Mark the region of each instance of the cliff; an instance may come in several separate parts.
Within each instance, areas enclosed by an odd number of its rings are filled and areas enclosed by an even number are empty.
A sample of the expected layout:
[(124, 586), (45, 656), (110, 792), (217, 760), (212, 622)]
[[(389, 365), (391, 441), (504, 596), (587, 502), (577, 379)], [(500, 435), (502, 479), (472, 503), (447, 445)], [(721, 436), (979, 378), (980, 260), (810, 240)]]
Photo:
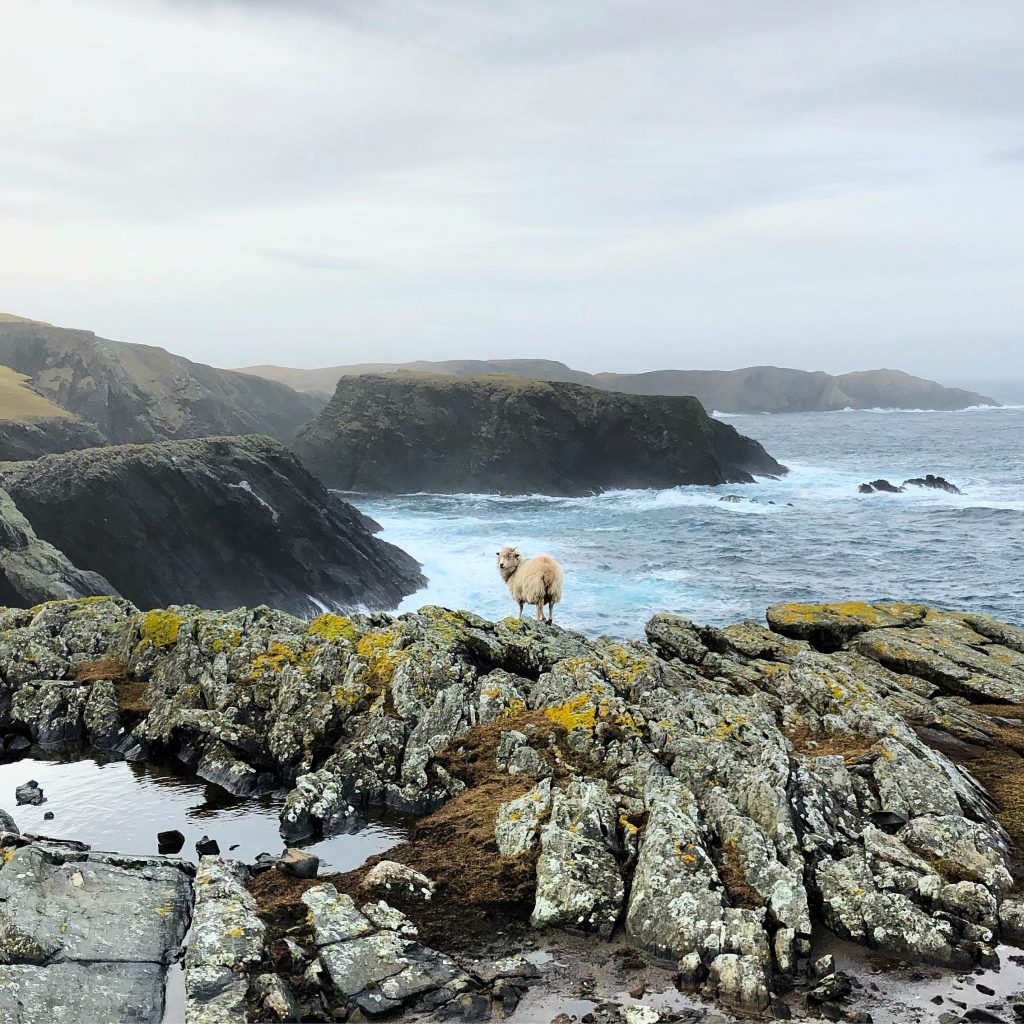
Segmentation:
[(293, 447), (306, 466), (331, 488), (371, 492), (484, 492), (577, 495), (617, 488), (639, 488), (752, 481), (752, 474), (778, 474), (786, 471), (756, 442), (708, 416), (698, 401), (687, 397), (636, 397), (565, 383), (538, 382), (510, 376), (466, 378), (404, 374), (342, 378), (329, 405), (298, 435)]
[(734, 413), (837, 411), (849, 408), (958, 409), (981, 405), (999, 406), (997, 400), (973, 391), (949, 387), (896, 370), (881, 369), (835, 375), (822, 372), (763, 366), (731, 370), (662, 370), (633, 374), (611, 373), (588, 374), (552, 360), (528, 359), (421, 361), (406, 363), (370, 363), (312, 369), (265, 366), (249, 367), (239, 371), (290, 384), (295, 389), (312, 394), (330, 393), (341, 378), (352, 375), (409, 372), (464, 376), (506, 373), (544, 381), (571, 382), (629, 394), (660, 395), (693, 395), (709, 410)]
[(59, 549), (76, 565), (102, 575), (127, 598), (144, 607), (191, 600), (215, 607), (269, 603), (301, 614), (313, 610), (317, 601), (327, 606), (390, 608), (424, 583), (415, 560), (372, 535), (362, 514), (324, 489), (283, 446), (267, 437), (242, 437), (110, 447), (56, 455), (4, 467), (1, 480), (38, 536)]
[[(0, 364), (24, 375), (31, 390), (58, 413), (69, 413), (94, 426), (103, 440), (113, 444), (233, 434), (265, 433), (287, 442), (292, 439), (299, 427), (321, 407), (322, 401), (271, 381), (195, 363), (156, 347), (110, 341), (87, 331), (66, 329), (35, 321), (0, 317)], [(25, 421), (27, 415), (13, 414), (3, 418)]]

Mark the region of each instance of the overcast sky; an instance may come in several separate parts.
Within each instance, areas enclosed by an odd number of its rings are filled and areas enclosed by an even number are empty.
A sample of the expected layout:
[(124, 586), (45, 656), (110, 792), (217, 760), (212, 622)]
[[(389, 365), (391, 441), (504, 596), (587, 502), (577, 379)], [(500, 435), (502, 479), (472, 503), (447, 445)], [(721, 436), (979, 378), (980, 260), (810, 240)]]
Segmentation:
[(388, 359), (545, 355), (585, 369), (722, 368), (768, 363), (834, 371), (890, 365), (942, 379), (1024, 373), (1024, 12), (1020, 0), (670, 0), (665, 2), (417, 0), (0, 0), (0, 309), (125, 340), (148, 342), (224, 367), (264, 362), (306, 366)]

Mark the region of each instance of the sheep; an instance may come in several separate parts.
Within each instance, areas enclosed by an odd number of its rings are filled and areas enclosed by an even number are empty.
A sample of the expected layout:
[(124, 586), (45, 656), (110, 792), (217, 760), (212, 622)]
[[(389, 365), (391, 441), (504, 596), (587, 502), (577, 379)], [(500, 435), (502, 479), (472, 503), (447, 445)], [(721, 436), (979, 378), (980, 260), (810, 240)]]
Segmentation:
[(525, 560), (517, 548), (507, 544), (497, 554), (497, 565), (500, 576), (504, 580), (513, 599), (518, 605), (521, 619), (525, 603), (535, 605), (537, 621), (544, 621), (544, 605), (548, 606), (548, 624), (553, 623), (553, 606), (562, 600), (564, 575), (557, 561), (549, 555), (541, 554)]

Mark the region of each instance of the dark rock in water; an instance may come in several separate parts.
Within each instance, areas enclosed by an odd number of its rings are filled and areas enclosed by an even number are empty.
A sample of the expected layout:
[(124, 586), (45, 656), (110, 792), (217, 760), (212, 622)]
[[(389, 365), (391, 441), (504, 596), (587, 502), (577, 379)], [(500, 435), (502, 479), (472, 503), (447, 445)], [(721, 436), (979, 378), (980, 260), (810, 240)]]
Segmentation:
[(577, 495), (618, 488), (750, 482), (753, 474), (778, 474), (786, 472), (757, 442), (739, 434), (733, 427), (710, 418), (697, 400), (689, 397), (632, 396), (565, 383), (548, 383), (504, 376), (465, 378), (414, 375), (342, 377), (328, 407), (300, 432), (293, 446), (303, 462), (329, 486), (347, 490), (389, 493), (426, 490), (445, 492), (475, 491)]
[(964, 1014), (962, 1019), (980, 1024), (1007, 1024), (1006, 1019), (988, 1010), (978, 1007), (974, 1007), (967, 1010)]
[[(415, 561), (401, 550), (370, 535), (359, 513), (315, 480), (284, 447), (268, 438), (253, 436), (126, 446), (55, 455), (6, 468), (2, 479), (35, 531), (76, 563), (101, 574), (139, 607), (152, 608), (187, 600), (213, 607), (268, 604), (304, 615), (315, 608), (314, 597), (328, 606), (392, 607), (425, 582)], [(96, 584), (92, 593), (110, 592)]]
[(959, 495), (963, 493), (958, 487), (942, 477), (931, 474), (928, 474), (924, 477), (905, 480), (903, 484), (904, 488), (911, 486), (941, 490), (953, 494)]
[(254, 863), (249, 866), (250, 871), (255, 875), (271, 869), (277, 864), (278, 858), (267, 852), (261, 852), (256, 858)]
[(46, 601), (103, 594), (116, 595), (116, 589), (97, 573), (77, 568), (63, 552), (39, 537), (7, 491), (0, 489), (0, 606), (32, 606)]
[(320, 861), (319, 857), (293, 847), (287, 849), (277, 862), (278, 868), (288, 874), (305, 879), (315, 878), (319, 868)]
[(45, 802), (45, 797), (42, 790), (36, 781), (30, 779), (30, 781), (17, 787), (15, 791), (17, 805), (40, 805)]
[(158, 832), (157, 836), (159, 853), (164, 854), (177, 854), (184, 847), (185, 841), (185, 835), (177, 829)]
[[(322, 397), (300, 394), (288, 387), (256, 377), (199, 364), (156, 347), (118, 342), (99, 338), (90, 331), (66, 329), (39, 322), (14, 318), (0, 323), (0, 363), (28, 376), (32, 388), (56, 405), (76, 415), (92, 427), (84, 427), (93, 443), (134, 443), (208, 436), (265, 433), (287, 442), (323, 405)], [(58, 434), (49, 439), (51, 453), (81, 446)]]
[(21, 833), (13, 817), (5, 811), (0, 808), (0, 831), (17, 835)]
[(54, 812), (50, 811), (46, 811), (43, 816), (44, 820), (54, 820), (55, 816)]
[(858, 489), (860, 493), (872, 493), (876, 492), (891, 493), (900, 493), (902, 488), (893, 484), (885, 479), (877, 479), (869, 483), (861, 484)]
[(204, 835), (195, 845), (198, 856), (219, 855), (220, 851), (219, 845), (217, 841)]
[(742, 496), (732, 494), (726, 495), (719, 498), (719, 502), (736, 503), (740, 503), (745, 500)]

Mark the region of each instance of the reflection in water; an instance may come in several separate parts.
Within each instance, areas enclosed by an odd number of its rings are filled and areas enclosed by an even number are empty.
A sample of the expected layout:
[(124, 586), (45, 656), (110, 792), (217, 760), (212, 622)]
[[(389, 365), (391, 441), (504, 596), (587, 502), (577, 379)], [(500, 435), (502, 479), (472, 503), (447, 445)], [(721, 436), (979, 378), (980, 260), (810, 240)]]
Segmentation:
[[(189, 773), (183, 766), (116, 760), (95, 751), (68, 753), (32, 750), (30, 756), (12, 763), (0, 764), (0, 807), (12, 814), (22, 831), (87, 842), (94, 848), (136, 854), (157, 854), (157, 832), (178, 828), (187, 838), (181, 856), (196, 860), (194, 843), (205, 835), (217, 840), (222, 854), (250, 862), (261, 852), (279, 853), (284, 845), (278, 831), (278, 815), (285, 798), (284, 791), (253, 797), (237, 797)], [(303, 846), (320, 857), (323, 870), (345, 871), (359, 866), (367, 857), (396, 845), (406, 837), (406, 827), (401, 819), (376, 820), (358, 833), (341, 835)], [(16, 806), (14, 787), (34, 778), (42, 787), (48, 802), (40, 806)], [(44, 820), (45, 812), (53, 812), (54, 820)]]

